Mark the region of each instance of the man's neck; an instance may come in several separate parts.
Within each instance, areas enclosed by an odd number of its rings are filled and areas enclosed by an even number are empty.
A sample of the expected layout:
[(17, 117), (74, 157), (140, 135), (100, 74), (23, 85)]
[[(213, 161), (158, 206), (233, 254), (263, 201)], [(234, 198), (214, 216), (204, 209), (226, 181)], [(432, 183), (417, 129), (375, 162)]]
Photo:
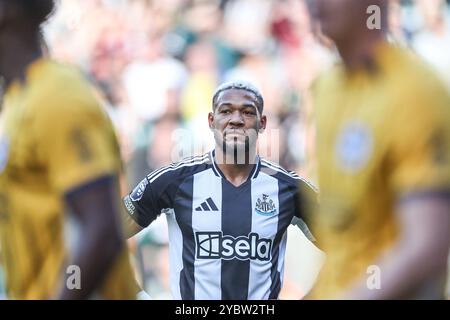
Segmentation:
[(365, 37), (361, 37), (360, 41), (354, 41), (354, 39), (348, 39), (351, 41), (340, 42), (336, 42), (337, 48), (343, 60), (345, 66), (347, 70), (351, 72), (361, 69), (369, 69), (374, 67), (376, 52), (377, 48), (386, 41), (382, 33), (368, 33)]
[(14, 81), (17, 80), (24, 82), (26, 78), (27, 67), (36, 60), (42, 57), (43, 53), (38, 41), (32, 39), (26, 40), (13, 33), (5, 33), (1, 35), (1, 43), (5, 43), (9, 44), (0, 48), (0, 73), (4, 80), (5, 89)]
[(256, 154), (256, 150), (246, 153), (240, 157), (236, 157), (233, 153), (229, 154), (224, 154), (220, 148), (215, 148), (215, 161), (217, 165), (227, 180), (235, 186), (239, 186), (248, 180), (248, 178), (254, 167), (256, 163), (257, 159)]

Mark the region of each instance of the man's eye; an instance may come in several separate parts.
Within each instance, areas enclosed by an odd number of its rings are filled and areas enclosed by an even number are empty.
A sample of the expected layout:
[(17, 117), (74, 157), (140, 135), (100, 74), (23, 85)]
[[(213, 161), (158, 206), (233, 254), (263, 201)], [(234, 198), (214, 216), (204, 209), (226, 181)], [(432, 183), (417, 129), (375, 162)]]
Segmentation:
[(229, 110), (221, 110), (220, 113), (225, 114), (229, 114), (232, 112)]
[(243, 111), (244, 115), (249, 116), (253, 116), (256, 114), (252, 111), (244, 111), (244, 113)]

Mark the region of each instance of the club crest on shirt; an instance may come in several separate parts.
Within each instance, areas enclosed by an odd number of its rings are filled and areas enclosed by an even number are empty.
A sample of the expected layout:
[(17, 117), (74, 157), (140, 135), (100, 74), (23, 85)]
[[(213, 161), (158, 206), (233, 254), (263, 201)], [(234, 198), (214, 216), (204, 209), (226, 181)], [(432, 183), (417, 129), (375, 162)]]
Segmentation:
[(360, 122), (352, 122), (346, 123), (338, 135), (335, 147), (335, 154), (338, 165), (341, 169), (351, 173), (355, 173), (364, 168), (372, 155), (373, 149), (373, 138), (370, 130), (367, 125)]
[(255, 210), (258, 214), (266, 216), (271, 216), (275, 214), (277, 210), (275, 204), (272, 199), (270, 199), (268, 195), (264, 194), (262, 196), (262, 201), (261, 198), (258, 198), (255, 206)]
[(131, 193), (130, 196), (131, 200), (135, 201), (140, 201), (142, 198), (147, 185), (148, 185), (148, 181), (147, 178), (145, 178), (139, 183)]
[(5, 137), (1, 137), (0, 135), (0, 174), (5, 168), (8, 160), (9, 154), (9, 140)]

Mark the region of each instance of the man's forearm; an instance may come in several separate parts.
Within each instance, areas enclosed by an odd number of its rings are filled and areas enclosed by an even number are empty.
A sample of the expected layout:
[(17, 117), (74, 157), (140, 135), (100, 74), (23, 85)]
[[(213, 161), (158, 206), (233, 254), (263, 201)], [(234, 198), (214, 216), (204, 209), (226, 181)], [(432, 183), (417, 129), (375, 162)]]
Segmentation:
[(80, 273), (80, 288), (70, 288), (67, 284), (68, 279), (67, 274), (64, 280), (63, 286), (57, 299), (86, 299), (91, 298), (96, 289), (100, 287), (105, 278), (118, 255), (122, 250), (124, 244), (121, 238), (112, 234), (105, 234), (105, 232), (99, 232), (93, 228), (86, 230), (80, 239), (79, 246), (76, 251), (73, 260), (68, 264), (79, 267)]
[(398, 299), (410, 297), (412, 293), (419, 289), (418, 287), (428, 281), (432, 280), (429, 275), (433, 273), (436, 277), (440, 273), (445, 272), (445, 263), (441, 263), (441, 268), (436, 261), (436, 256), (432, 256), (430, 253), (408, 252), (401, 244), (391, 249), (384, 257), (373, 264), (379, 268), (380, 284), (379, 288), (370, 288), (367, 282), (370, 275), (364, 277), (349, 291), (339, 298), (346, 299), (360, 299), (369, 300)]
[(122, 232), (119, 209), (120, 207), (117, 201), (119, 198), (115, 175), (106, 175), (66, 193), (66, 199), (70, 212), (80, 225), (80, 236), (76, 245), (72, 260), (69, 265), (75, 265), (81, 274), (80, 279), (81, 288), (76, 286), (72, 290), (67, 284), (67, 275), (57, 298), (64, 299), (88, 299), (100, 287), (105, 277), (113, 267), (115, 259), (122, 250), (125, 243)]
[[(370, 290), (366, 283), (368, 279), (361, 279), (347, 294), (346, 298), (359, 299), (396, 299), (408, 297), (415, 294), (427, 284), (432, 283), (444, 273), (446, 269), (450, 239), (450, 206), (448, 200), (438, 198), (424, 199), (420, 198), (416, 201), (409, 201), (401, 203), (398, 210), (399, 235), (393, 246), (377, 261), (373, 263), (379, 268), (381, 288)], [(436, 296), (439, 292), (436, 287), (434, 294)]]

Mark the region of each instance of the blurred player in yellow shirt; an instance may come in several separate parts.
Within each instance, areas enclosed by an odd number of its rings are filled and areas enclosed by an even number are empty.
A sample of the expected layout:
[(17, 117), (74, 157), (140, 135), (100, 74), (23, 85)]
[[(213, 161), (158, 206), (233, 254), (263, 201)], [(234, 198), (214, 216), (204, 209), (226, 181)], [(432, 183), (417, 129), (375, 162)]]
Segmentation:
[[(111, 123), (95, 99), (87, 83), (77, 71), (43, 57), (40, 40), (40, 26), (54, 10), (54, 2), (50, 0), (0, 0), (0, 71), (5, 91), (0, 127), (0, 233), (3, 261), (6, 273), (8, 299), (82, 299), (86, 298), (133, 299), (136, 293), (132, 272), (123, 238), (119, 213), (120, 207), (117, 177), (121, 167), (118, 147)], [(64, 228), (70, 218), (79, 231), (69, 235)], [(71, 248), (68, 239), (74, 240)]]
[(388, 0), (316, 0), (314, 9), (323, 32), (335, 42), (343, 62), (318, 80), (314, 87), (314, 92), (317, 138), (318, 173), (321, 205), (318, 212), (311, 212), (309, 218), (318, 246), (326, 252), (327, 260), (311, 293), (311, 298), (389, 299), (394, 298), (443, 298), (446, 264), (450, 240), (450, 99), (443, 86), (421, 61), (411, 54), (387, 43), (385, 37)]

